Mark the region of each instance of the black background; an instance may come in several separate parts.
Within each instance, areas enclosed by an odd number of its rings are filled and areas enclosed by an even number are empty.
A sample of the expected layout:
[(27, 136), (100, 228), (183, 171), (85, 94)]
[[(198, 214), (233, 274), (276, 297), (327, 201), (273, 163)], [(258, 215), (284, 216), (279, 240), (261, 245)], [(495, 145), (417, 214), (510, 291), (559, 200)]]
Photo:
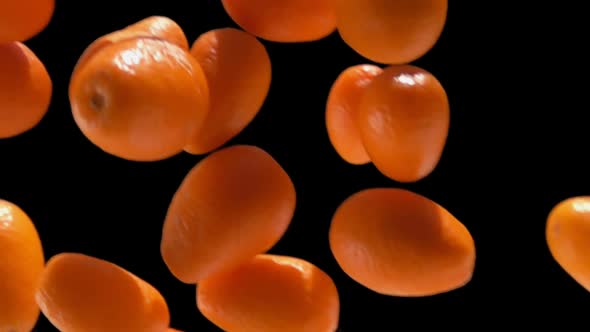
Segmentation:
[[(486, 8), (468, 8), (468, 1), (450, 1), (447, 26), (437, 45), (428, 54), (414, 63), (435, 74), (446, 88), (451, 104), (451, 129), (443, 157), (434, 173), (420, 182), (401, 185), (382, 176), (372, 165), (352, 166), (340, 159), (328, 141), (324, 120), (324, 106), (331, 83), (348, 66), (370, 62), (349, 49), (335, 33), (321, 41), (301, 44), (265, 43), (273, 64), (273, 81), (267, 101), (255, 120), (229, 144), (254, 144), (266, 150), (286, 169), (296, 186), (298, 197), (297, 211), (287, 234), (270, 252), (303, 258), (319, 266), (335, 280), (341, 297), (341, 331), (387, 331), (402, 327), (421, 328), (434, 323), (440, 328), (515, 323), (554, 320), (565, 323), (585, 317), (574, 309), (590, 306), (589, 295), (558, 267), (548, 252), (544, 236), (545, 218), (552, 207), (564, 198), (588, 193), (585, 122), (580, 106), (573, 98), (581, 91), (570, 90), (555, 108), (550, 101), (562, 83), (557, 78), (567, 65), (554, 65), (535, 58), (517, 59), (516, 52), (503, 36), (496, 35), (504, 19), (482, 22)], [(135, 163), (109, 156), (91, 144), (79, 131), (71, 116), (67, 93), (71, 69), (86, 46), (98, 37), (152, 15), (165, 15), (175, 20), (184, 30), (191, 44), (204, 31), (234, 25), (217, 0), (186, 1), (172, 0), (151, 4), (142, 1), (94, 2), (58, 0), (54, 17), (46, 30), (26, 43), (46, 65), (55, 85), (50, 111), (36, 128), (15, 138), (0, 140), (0, 196), (21, 206), (35, 222), (42, 239), (47, 258), (61, 252), (79, 252), (105, 259), (125, 268), (157, 287), (168, 301), (173, 327), (187, 331), (217, 331), (196, 309), (194, 287), (180, 283), (169, 273), (160, 257), (159, 246), (162, 223), (172, 195), (188, 171), (203, 157), (183, 154), (161, 162)], [(340, 270), (329, 251), (327, 236), (330, 220), (338, 204), (358, 190), (384, 186), (409, 188), (442, 204), (469, 228), (476, 242), (478, 255), (474, 278), (465, 288), (435, 297), (411, 299), (379, 296), (355, 283)], [(511, 40), (524, 49), (531, 43), (533, 28), (514, 32)], [(523, 61), (540, 61), (538, 79), (525, 72)], [(37, 331), (55, 331), (43, 317)], [(511, 62), (513, 66), (499, 65), (500, 61)]]

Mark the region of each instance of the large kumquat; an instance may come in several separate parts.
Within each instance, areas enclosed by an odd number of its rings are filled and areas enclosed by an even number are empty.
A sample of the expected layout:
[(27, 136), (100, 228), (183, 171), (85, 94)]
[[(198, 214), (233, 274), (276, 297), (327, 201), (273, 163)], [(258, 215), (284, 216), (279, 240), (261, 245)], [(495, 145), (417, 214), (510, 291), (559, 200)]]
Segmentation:
[(201, 161), (188, 173), (172, 199), (164, 224), (161, 245), (161, 253), (166, 264), (172, 273), (180, 280), (186, 283), (196, 283), (212, 274), (238, 264), (270, 249), (285, 233), (294, 213), (296, 197), (295, 188), (288, 175), (278, 163), (265, 151), (254, 146), (238, 145), (222, 149), (211, 154)]
[(56, 328), (63, 332), (102, 332), (106, 331), (117, 332), (139, 331), (146, 332), (165, 332), (169, 325), (169, 314), (168, 307), (163, 297), (156, 289), (146, 282), (115, 264), (97, 258), (75, 253), (63, 253), (55, 256), (50, 259), (42, 276), (39, 289), (37, 293), (37, 301), (43, 313)]
[(223, 28), (210, 31), (202, 35), (196, 40), (191, 49), (192, 54), (200, 64), (206, 76), (210, 93), (210, 108), (201, 130), (197, 131), (195, 136), (190, 141), (185, 150), (194, 154), (204, 154), (218, 148), (242, 131), (254, 118), (262, 106), (270, 88), (271, 76), (271, 62), (264, 46), (253, 36), (241, 30), (230, 28)]
[(197, 285), (197, 305), (201, 313), (216, 325), (225, 331), (256, 332), (298, 332), (302, 331), (319, 332), (335, 332), (338, 326), (339, 316), (339, 297), (335, 284), (327, 274), (311, 263), (298, 258), (265, 254), (257, 256), (253, 259), (231, 270), (204, 280)]
[(94, 144), (108, 153), (125, 159), (139, 161), (153, 161), (165, 159), (181, 152), (189, 139), (200, 128), (208, 110), (209, 93), (205, 76), (200, 66), (187, 51), (169, 42), (155, 38), (136, 38), (118, 42), (101, 48), (74, 73), (70, 83), (69, 94), (74, 118), (81, 131)]
[(35, 292), (44, 267), (44, 255), (40, 239), (34, 224), (23, 210), (11, 202), (0, 200), (0, 275), (2, 280), (0, 284), (0, 332), (30, 332), (35, 325), (39, 316), (39, 309), (35, 301)]
[(333, 218), (329, 235), (330, 246), (335, 258), (344, 272), (360, 284), (378, 293), (386, 295), (412, 297), (433, 295), (453, 290), (463, 286), (470, 281), (475, 266), (475, 246), (469, 230), (444, 208), (423, 196), (401, 189), (387, 189), (375, 188), (361, 191), (351, 196), (340, 205)]
[(10, 42), (17, 41), (24, 42), (34, 37), (47, 27), (53, 15), (55, 8), (55, 0), (2, 0), (0, 3), (0, 44)]
[(52, 95), (52, 81), (42, 61), (25, 45), (19, 42), (0, 44), (0, 139), (17, 136), (35, 127), (43, 118), (48, 111)]

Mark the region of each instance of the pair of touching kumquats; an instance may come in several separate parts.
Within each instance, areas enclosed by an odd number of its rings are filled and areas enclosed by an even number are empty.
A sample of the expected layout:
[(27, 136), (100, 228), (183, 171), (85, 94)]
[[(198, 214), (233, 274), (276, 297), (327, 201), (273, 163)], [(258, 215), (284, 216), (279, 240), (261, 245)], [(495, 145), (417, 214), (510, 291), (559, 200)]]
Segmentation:
[[(222, 147), (252, 121), (264, 103), (271, 81), (271, 61), (261, 40), (290, 43), (319, 40), (337, 30), (344, 42), (364, 57), (388, 67), (366, 64), (351, 66), (336, 79), (326, 102), (326, 129), (336, 152), (351, 165), (371, 163), (388, 178), (401, 182), (415, 182), (431, 174), (442, 154), (449, 126), (449, 105), (444, 88), (430, 72), (407, 64), (426, 53), (436, 42), (446, 22), (447, 0), (283, 0), (221, 0), (228, 14), (243, 29), (223, 28), (204, 33), (190, 46), (181, 28), (168, 17), (153, 16), (99, 38), (86, 48), (72, 72), (69, 90), (73, 116), (82, 133), (101, 150), (127, 160), (148, 162), (165, 159), (184, 151), (193, 154), (208, 154), (187, 175), (172, 198), (163, 225), (160, 247), (163, 262), (179, 281), (196, 285), (196, 308), (215, 325), (229, 332), (299, 331), (332, 332), (337, 329), (340, 308), (338, 291), (332, 279), (316, 265), (298, 258), (267, 254), (289, 228), (296, 206), (296, 189), (288, 174), (274, 158), (258, 147), (243, 145)], [(0, 332), (31, 332), (41, 311), (59, 331), (171, 332), (168, 304), (156, 288), (125, 269), (104, 260), (77, 253), (61, 253), (45, 261), (40, 235), (26, 213), (10, 201), (0, 202)], [(445, 208), (427, 198), (403, 189), (375, 188), (354, 193), (335, 210), (328, 238), (333, 255), (345, 274), (372, 291), (389, 296), (414, 297), (434, 295), (460, 288), (470, 280), (475, 266), (475, 244), (468, 230)], [(45, 28), (54, 10), (53, 0), (2, 1), (0, 11), (0, 138), (13, 137), (34, 127), (47, 111), (51, 95), (51, 81), (40, 60), (22, 43)], [(584, 259), (590, 232), (590, 198), (580, 197), (561, 202), (547, 218), (547, 240), (553, 257), (575, 279), (590, 291), (590, 266)]]

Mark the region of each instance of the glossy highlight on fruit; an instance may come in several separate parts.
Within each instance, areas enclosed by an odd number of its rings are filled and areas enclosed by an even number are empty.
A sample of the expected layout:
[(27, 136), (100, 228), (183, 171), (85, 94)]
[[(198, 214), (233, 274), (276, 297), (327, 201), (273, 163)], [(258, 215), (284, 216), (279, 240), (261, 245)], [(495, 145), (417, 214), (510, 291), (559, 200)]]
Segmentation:
[(185, 151), (195, 154), (202, 154), (210, 152), (220, 147), (243, 130), (254, 118), (263, 105), (271, 84), (271, 62), (268, 54), (263, 44), (253, 36), (243, 31), (232, 28), (222, 28), (209, 31), (203, 34), (196, 40), (191, 49), (191, 53), (201, 66), (207, 79), (210, 95), (210, 108), (204, 123), (201, 128), (190, 141)]
[(233, 269), (204, 280), (197, 285), (197, 306), (201, 313), (217, 326), (225, 331), (258, 332), (296, 332), (303, 331), (326, 332), (335, 332), (338, 326), (340, 305), (338, 293), (335, 284), (327, 274), (309, 262), (293, 257), (263, 254)]
[(241, 263), (256, 255), (267, 251), (278, 242), (288, 228), (294, 213), (296, 197), (295, 188), (287, 173), (268, 153), (258, 147), (243, 145), (235, 145), (214, 152), (201, 161), (188, 173), (172, 199), (164, 222), (161, 245), (161, 251), (164, 261), (173, 275), (184, 283), (196, 283), (212, 274)]
[(47, 112), (51, 101), (53, 85), (50, 76), (41, 60), (27, 46), (20, 42), (0, 43), (0, 139), (14, 137), (29, 131), (39, 124)]
[(333, 217), (329, 235), (330, 248), (336, 260), (344, 272), (358, 283), (375, 292), (385, 295), (403, 297), (421, 297), (439, 294), (460, 288), (471, 280), (475, 264), (475, 244), (468, 230), (452, 215), (446, 209), (425, 197), (406, 190), (393, 188), (375, 188), (361, 191), (352, 195), (339, 206)]
[(0, 200), (0, 275), (2, 279), (0, 283), (0, 332), (28, 332), (32, 330), (39, 318), (39, 309), (35, 301), (35, 294), (38, 282), (45, 264), (43, 249), (37, 230), (28, 215), (19, 206), (5, 200)]
[(131, 273), (112, 263), (86, 255), (75, 253), (63, 253), (52, 257), (48, 262), (45, 270), (42, 275), (39, 289), (36, 296), (37, 302), (43, 313), (54, 326), (62, 332), (100, 332), (104, 331), (121, 332), (137, 331), (154, 332), (163, 332), (168, 328), (170, 319), (167, 305), (161, 294), (152, 286)]
[(0, 3), (0, 44), (17, 41), (24, 42), (34, 37), (44, 30), (50, 22), (55, 9), (55, 0), (2, 0)]
[(565, 272), (571, 276), (574, 280), (588, 291), (590, 291), (590, 263), (588, 260), (588, 253), (590, 249), (590, 196), (581, 196), (565, 199), (554, 207), (549, 214), (546, 226), (546, 239), (549, 250), (552, 256)]
[(423, 179), (434, 171), (442, 155), (447, 139), (450, 122), (449, 102), (445, 90), (439, 81), (430, 73), (423, 69), (409, 65), (394, 65), (386, 68), (368, 84), (361, 99), (358, 123), (363, 145), (375, 167), (384, 175), (399, 182), (414, 182)]
[(82, 133), (93, 143), (104, 151), (124, 159), (136, 161), (155, 161), (168, 158), (181, 152), (189, 138), (199, 129), (208, 111), (209, 92), (205, 76), (200, 66), (187, 51), (169, 42), (153, 38), (137, 38), (118, 42), (100, 49), (75, 72), (70, 82), (69, 93), (73, 116)]
[(335, 0), (338, 32), (344, 41), (359, 54), (375, 62), (386, 64), (403, 64), (412, 62), (425, 54), (436, 44), (445, 26), (448, 6), (448, 0)]
[(333, 0), (283, 0), (279, 1), (273, 0), (221, 0), (228, 15), (243, 29), (256, 36), (269, 41), (278, 42), (307, 42), (319, 40), (334, 32), (336, 28), (336, 18)]
[(160, 39), (171, 43), (185, 50), (189, 49), (188, 41), (181, 27), (174, 21), (168, 17), (160, 16), (151, 16), (146, 18), (117, 31), (112, 32), (98, 38), (87, 47), (78, 61), (73, 71), (74, 73), (79, 68), (83, 66), (86, 61), (103, 48), (121, 41), (139, 38), (151, 38)]
[(325, 116), (326, 126), (329, 138), (332, 145), (338, 154), (348, 163), (358, 165), (370, 163), (370, 158), (365, 149), (360, 134), (358, 123), (358, 117), (360, 101), (367, 85), (377, 76), (382, 73), (382, 69), (378, 66), (366, 64), (361, 64), (350, 67), (344, 70), (338, 77), (333, 84), (328, 97)]

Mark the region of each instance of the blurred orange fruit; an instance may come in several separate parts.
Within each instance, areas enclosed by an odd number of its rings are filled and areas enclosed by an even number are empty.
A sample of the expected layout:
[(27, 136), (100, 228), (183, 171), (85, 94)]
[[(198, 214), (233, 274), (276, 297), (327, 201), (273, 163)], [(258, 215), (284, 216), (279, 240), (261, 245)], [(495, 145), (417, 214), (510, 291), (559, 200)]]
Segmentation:
[(219, 150), (211, 154), (201, 161), (188, 173), (172, 199), (164, 224), (161, 245), (162, 257), (173, 275), (184, 283), (196, 283), (212, 274), (241, 263), (256, 255), (267, 251), (278, 242), (287, 229), (294, 213), (296, 197), (295, 188), (288, 175), (283, 169), (267, 152), (254, 146), (236, 145)]
[(161, 294), (152, 286), (131, 273), (112, 263), (100, 259), (77, 253), (63, 253), (52, 257), (48, 262), (45, 270), (42, 275), (39, 289), (37, 293), (37, 302), (43, 313), (56, 328), (63, 332), (100, 332), (104, 331), (121, 332), (137, 331), (154, 332), (163, 332), (168, 328), (170, 319), (167, 305)]
[(227, 13), (240, 27), (256, 36), (269, 41), (280, 42), (307, 42), (322, 39), (336, 30), (336, 18), (333, 0), (284, 0), (280, 1), (270, 0), (221, 0)]
[(335, 332), (338, 326), (339, 316), (339, 297), (335, 284), (327, 274), (309, 262), (293, 257), (270, 255), (258, 255), (253, 259), (231, 270), (204, 280), (197, 285), (197, 306), (201, 313), (214, 324), (225, 331), (258, 332), (288, 332), (292, 331)]
[(0, 2), (0, 44), (10, 42), (17, 41), (24, 42), (36, 36), (47, 27), (53, 15), (55, 8), (55, 0), (4, 0)]
[(551, 254), (556, 261), (566, 273), (570, 275), (574, 280), (587, 290), (590, 291), (590, 264), (587, 258), (590, 251), (590, 196), (581, 196), (579, 197), (572, 197), (565, 200), (556, 205), (551, 211), (547, 219), (546, 232), (546, 240)]
[(230, 28), (223, 28), (209, 31), (203, 34), (196, 40), (191, 49), (192, 54), (200, 64), (206, 76), (210, 93), (210, 108), (201, 130), (197, 131), (195, 136), (191, 140), (185, 151), (195, 154), (202, 154), (210, 152), (220, 147), (243, 130), (254, 118), (262, 106), (269, 91), (271, 80), (271, 62), (264, 46), (253, 36), (241, 30)]
[(377, 76), (382, 73), (382, 69), (373, 65), (363, 64), (353, 66), (346, 69), (340, 74), (333, 84), (328, 97), (325, 118), (328, 135), (333, 147), (343, 160), (351, 164), (359, 165), (370, 163), (370, 158), (363, 145), (357, 122), (361, 97), (367, 85)]
[(36, 229), (30, 218), (21, 208), (10, 202), (0, 199), (0, 275), (3, 279), (0, 283), (0, 332), (28, 332), (32, 330), (36, 323), (39, 316), (39, 309), (35, 301), (35, 294), (39, 280), (44, 267), (44, 255), (42, 245)]
[(333, 217), (329, 235), (330, 248), (336, 260), (345, 273), (360, 284), (376, 292), (384, 295), (410, 297), (428, 296), (446, 292), (462, 287), (471, 280), (475, 264), (475, 244), (468, 230), (452, 215), (445, 209), (427, 198), (403, 189), (392, 189), (376, 188), (361, 191), (352, 195), (339, 206)]
[(0, 45), (0, 139), (13, 137), (28, 131), (38, 125), (48, 111), (52, 95), (52, 81), (42, 61), (25, 45), (19, 42), (9, 42)]
[(448, 0), (335, 0), (335, 5), (338, 31), (343, 40), (358, 53), (366, 58), (376, 62), (387, 64), (403, 64), (411, 62), (426, 54), (437, 42), (446, 23)]

